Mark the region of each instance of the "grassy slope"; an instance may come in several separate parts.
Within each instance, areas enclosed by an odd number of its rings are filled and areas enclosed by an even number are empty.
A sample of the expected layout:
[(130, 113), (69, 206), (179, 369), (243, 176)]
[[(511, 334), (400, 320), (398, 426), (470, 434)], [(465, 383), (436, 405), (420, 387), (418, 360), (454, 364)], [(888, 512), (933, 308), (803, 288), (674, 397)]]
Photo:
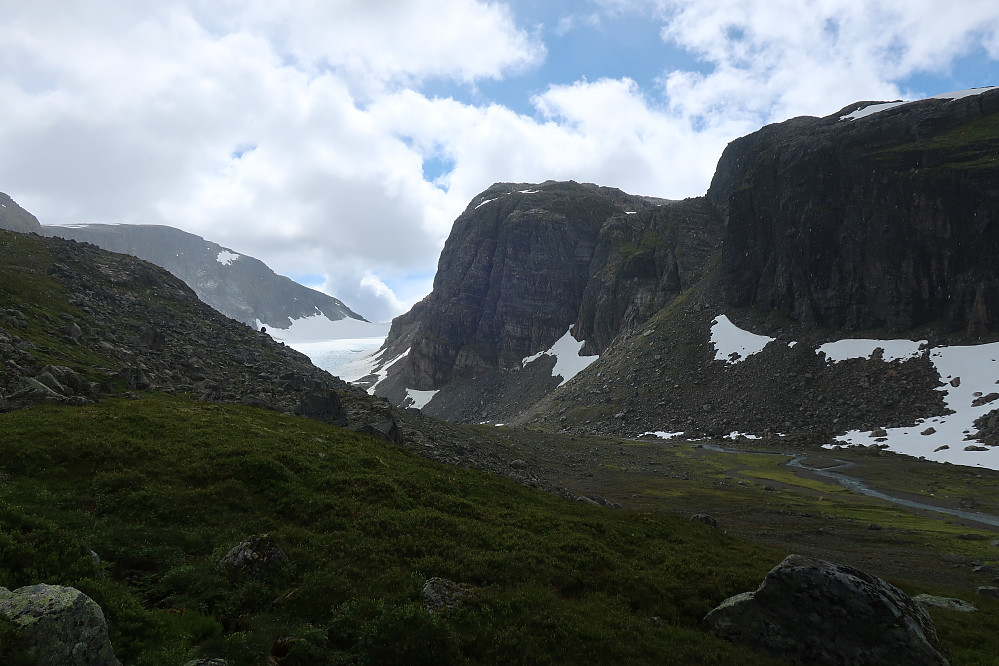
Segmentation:
[[(92, 596), (105, 608), (118, 656), (130, 664), (175, 664), (198, 655), (227, 657), (231, 663), (258, 663), (282, 637), (298, 638), (283, 663), (500, 662), (561, 663), (767, 663), (700, 631), (699, 619), (722, 598), (753, 587), (783, 554), (671, 516), (609, 511), (565, 501), (498, 478), (430, 463), (401, 449), (328, 426), (255, 409), (204, 404), (181, 398), (158, 396), (138, 401), (115, 401), (79, 408), (43, 406), (1, 415), (0, 584), (9, 588), (39, 582), (75, 585)], [(271, 533), (290, 556), (291, 567), (268, 581), (248, 580), (224, 571), (216, 564), (228, 549), (253, 534)], [(468, 608), (434, 618), (419, 608), (419, 591), (429, 576), (441, 576), (479, 587), (477, 598)], [(104, 558), (103, 579), (87, 548)]]

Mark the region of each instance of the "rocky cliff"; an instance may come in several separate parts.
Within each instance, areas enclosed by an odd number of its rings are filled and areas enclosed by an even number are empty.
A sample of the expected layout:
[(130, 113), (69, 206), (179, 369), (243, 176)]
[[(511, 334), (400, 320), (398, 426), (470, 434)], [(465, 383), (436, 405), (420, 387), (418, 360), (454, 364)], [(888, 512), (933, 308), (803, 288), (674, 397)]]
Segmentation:
[(92, 224), (62, 227), (44, 225), (38, 233), (92, 243), (108, 250), (133, 255), (165, 268), (188, 284), (202, 300), (229, 317), (253, 326), (259, 322), (274, 328), (286, 329), (296, 320), (321, 314), (333, 322), (344, 318), (364, 319), (337, 299), (299, 284), (284, 276), (276, 274), (260, 260), (233, 251), (201, 237), (172, 227), (157, 225), (115, 225)]
[[(395, 323), (383, 360), (394, 362), (376, 391), (402, 404), (414, 389), (437, 390), (425, 408), (428, 412), (464, 421), (538, 422), (555, 428), (636, 436), (647, 430), (796, 433), (806, 442), (824, 442), (843, 430), (903, 425), (947, 411), (938, 388), (942, 380), (926, 352), (904, 361), (878, 357), (833, 364), (818, 350), (825, 343), (846, 337), (907, 337), (934, 345), (996, 338), (999, 189), (999, 90), (905, 104), (857, 103), (825, 118), (794, 118), (736, 140), (725, 150), (707, 196), (676, 202), (652, 200), (576, 183), (498, 184), (475, 198), (457, 221), (443, 252), (433, 294)], [(736, 365), (718, 357), (713, 327), (723, 313), (745, 330), (772, 337), (778, 343)], [(522, 358), (548, 348), (571, 326), (583, 353), (601, 357), (562, 388), (554, 359), (523, 365)]]
[(999, 286), (995, 258), (999, 242), (999, 88), (958, 99), (929, 99), (892, 107), (855, 118), (846, 117), (872, 103), (858, 103), (826, 118), (798, 118), (774, 125), (732, 142), (721, 158), (707, 197), (725, 213), (727, 222), (721, 269), (721, 289), (728, 305), (776, 311), (801, 322), (849, 330), (884, 327), (901, 331), (935, 322), (948, 331), (961, 331), (973, 338), (999, 330)]

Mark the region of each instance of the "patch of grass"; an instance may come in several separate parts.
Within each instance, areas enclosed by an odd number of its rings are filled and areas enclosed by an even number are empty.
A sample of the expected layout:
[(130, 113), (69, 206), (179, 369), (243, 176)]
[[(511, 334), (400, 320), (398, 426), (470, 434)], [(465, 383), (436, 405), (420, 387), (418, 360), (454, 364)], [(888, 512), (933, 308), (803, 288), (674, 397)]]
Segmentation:
[[(685, 663), (771, 663), (702, 632), (700, 618), (722, 599), (753, 587), (784, 554), (673, 516), (610, 511), (560, 499), (493, 476), (434, 464), (388, 444), (315, 422), (237, 406), (210, 405), (179, 397), (155, 395), (139, 401), (111, 401), (84, 407), (44, 405), (0, 416), (0, 458), (5, 480), (0, 486), (0, 584), (11, 587), (42, 581), (79, 587), (105, 608), (118, 658), (136, 664), (176, 664), (199, 655), (225, 657), (233, 664), (259, 663), (268, 656), (282, 663), (651, 663), (667, 656)], [(290, 565), (267, 579), (248, 578), (223, 569), (217, 562), (230, 548), (254, 534), (270, 533), (288, 554)], [(476, 586), (475, 600), (463, 608), (432, 617), (420, 607), (420, 589), (432, 575)]]

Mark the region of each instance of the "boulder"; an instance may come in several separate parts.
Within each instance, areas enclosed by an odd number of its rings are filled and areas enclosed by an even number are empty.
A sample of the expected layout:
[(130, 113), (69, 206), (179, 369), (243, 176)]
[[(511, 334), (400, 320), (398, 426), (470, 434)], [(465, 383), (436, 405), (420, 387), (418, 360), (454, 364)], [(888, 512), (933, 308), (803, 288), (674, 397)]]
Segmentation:
[(920, 594), (912, 598), (914, 601), (924, 607), (930, 607), (963, 612), (974, 612), (979, 609), (969, 602), (960, 599), (924, 594)]
[(0, 613), (18, 626), (28, 645), (28, 653), (36, 659), (39, 666), (120, 666), (108, 637), (108, 627), (102, 611), (96, 602), (75, 588), (42, 584), (17, 588), (13, 591), (0, 587)]
[(224, 566), (238, 571), (244, 575), (252, 577), (264, 577), (274, 574), (286, 565), (288, 561), (288, 557), (270, 535), (265, 534), (250, 538), (234, 547), (221, 559), (220, 563)]
[(338, 396), (334, 391), (327, 389), (313, 391), (304, 395), (295, 409), (295, 414), (344, 427), (347, 423), (346, 413)]
[(374, 422), (353, 426), (349, 429), (366, 434), (400, 446), (404, 444), (405, 440), (395, 420), (391, 419), (387, 419), (382, 421)]
[(757, 591), (740, 594), (726, 600), (706, 616), (705, 621), (713, 632), (729, 640), (778, 659), (811, 666), (848, 664), (856, 666), (949, 665), (929, 614), (905, 593), (881, 579), (849, 567), (798, 555), (791, 555), (769, 572)]
[(711, 527), (717, 528), (718, 524), (717, 520), (708, 514), (700, 513), (691, 516), (690, 520), (703, 523)]
[(463, 604), (474, 595), (473, 589), (470, 585), (458, 583), (438, 577), (432, 577), (426, 581), (421, 594), (424, 608), (429, 614), (451, 609)]

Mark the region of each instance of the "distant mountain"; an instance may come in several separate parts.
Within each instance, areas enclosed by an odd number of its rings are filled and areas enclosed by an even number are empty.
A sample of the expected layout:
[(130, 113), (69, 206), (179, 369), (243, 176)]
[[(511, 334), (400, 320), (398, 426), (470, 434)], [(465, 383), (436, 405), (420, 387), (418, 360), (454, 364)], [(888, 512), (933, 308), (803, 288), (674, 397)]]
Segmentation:
[(349, 318), (364, 321), (363, 317), (353, 311), (338, 299), (301, 285), (286, 277), (276, 274), (261, 261), (173, 227), (157, 225), (125, 225), (90, 224), (69, 226), (43, 226), (38, 233), (92, 243), (106, 249), (139, 257), (166, 269), (187, 283), (202, 300), (223, 314), (254, 327), (262, 325), (274, 329), (287, 329), (297, 322), (327, 323)]
[(36, 217), (18, 205), (11, 197), (4, 193), (0, 192), (0, 229), (3, 229), (20, 232), (30, 232), (41, 233), (41, 226)]
[[(826, 444), (838, 436), (880, 445), (891, 440), (893, 426), (915, 431), (914, 450), (938, 460), (956, 451), (977, 465), (993, 452), (973, 450), (982, 442), (999, 441), (998, 367), (990, 344), (999, 335), (999, 89), (983, 89), (909, 103), (859, 102), (825, 118), (794, 118), (733, 141), (724, 152), (707, 196), (680, 201), (661, 201), (578, 183), (497, 184), (475, 197), (456, 222), (442, 252), (432, 294), (396, 321), (367, 385), (394, 402), (458, 421), (528, 423), (575, 432), (638, 436), (647, 431), (725, 434), (735, 431)], [(957, 427), (948, 413), (963, 414), (962, 427), (943, 438), (943, 428)], [(975, 368), (962, 369), (948, 361), (963, 354)]]

